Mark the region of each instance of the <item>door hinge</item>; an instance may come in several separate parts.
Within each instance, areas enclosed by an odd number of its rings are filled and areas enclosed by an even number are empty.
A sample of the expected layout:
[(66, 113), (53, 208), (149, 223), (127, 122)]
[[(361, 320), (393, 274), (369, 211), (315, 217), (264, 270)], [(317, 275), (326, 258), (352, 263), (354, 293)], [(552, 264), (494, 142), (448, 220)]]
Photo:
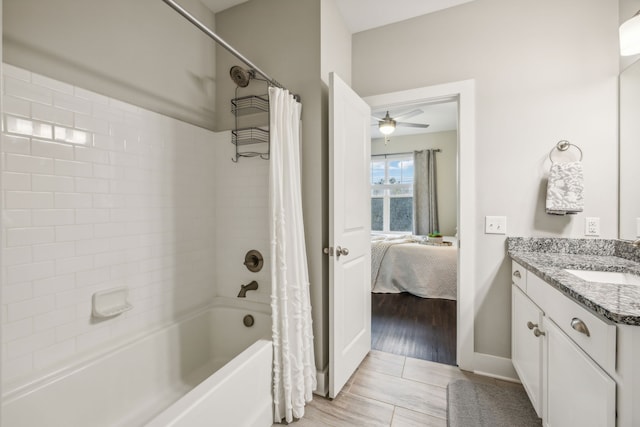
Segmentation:
[(334, 255), (334, 248), (332, 247), (325, 247), (327, 248), (323, 248), (323, 253), (327, 255), (332, 256)]

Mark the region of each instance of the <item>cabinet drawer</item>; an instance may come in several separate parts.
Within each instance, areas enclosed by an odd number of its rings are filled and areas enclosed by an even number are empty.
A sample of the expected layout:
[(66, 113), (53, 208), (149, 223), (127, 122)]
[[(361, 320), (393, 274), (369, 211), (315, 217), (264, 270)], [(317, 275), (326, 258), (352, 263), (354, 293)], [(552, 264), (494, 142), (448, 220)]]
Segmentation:
[(541, 305), (547, 317), (553, 319), (563, 332), (597, 363), (612, 376), (615, 371), (616, 349), (616, 324), (598, 316), (571, 299), (533, 274), (528, 274), (528, 294), (537, 304)]
[(516, 262), (512, 260), (512, 282), (522, 290), (526, 293), (527, 291), (527, 270)]

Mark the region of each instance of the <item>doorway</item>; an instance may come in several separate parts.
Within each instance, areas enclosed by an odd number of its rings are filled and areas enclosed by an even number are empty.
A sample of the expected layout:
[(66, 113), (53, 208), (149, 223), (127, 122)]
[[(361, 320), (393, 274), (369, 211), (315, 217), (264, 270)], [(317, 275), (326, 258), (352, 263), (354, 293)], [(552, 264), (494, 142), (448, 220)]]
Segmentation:
[(402, 107), (420, 104), (435, 104), (451, 102), (457, 104), (457, 160), (456, 171), (457, 201), (456, 205), (457, 245), (456, 317), (455, 327), (456, 333), (455, 354), (456, 364), (463, 369), (473, 371), (474, 340), (473, 336), (474, 298), (474, 280), (475, 262), (473, 249), (475, 245), (475, 223), (474, 163), (475, 105), (475, 82), (471, 80), (457, 82), (368, 97), (364, 98), (374, 112), (380, 109)]
[(452, 365), (456, 364), (457, 237), (457, 188), (458, 104), (456, 100), (437, 100), (413, 104), (377, 107), (372, 112), (371, 147), (371, 162), (372, 296), (372, 349), (425, 360)]

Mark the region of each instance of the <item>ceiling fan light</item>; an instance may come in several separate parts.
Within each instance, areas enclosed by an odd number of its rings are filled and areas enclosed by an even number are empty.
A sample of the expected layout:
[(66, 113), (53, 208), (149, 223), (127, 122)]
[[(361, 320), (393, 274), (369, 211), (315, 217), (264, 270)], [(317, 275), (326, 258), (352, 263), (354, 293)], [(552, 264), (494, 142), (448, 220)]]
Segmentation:
[(619, 29), (620, 47), (621, 56), (628, 56), (640, 54), (640, 10), (634, 16), (622, 24)]
[(379, 122), (379, 131), (385, 135), (388, 135), (394, 132), (396, 126), (396, 122), (393, 120), (385, 120)]

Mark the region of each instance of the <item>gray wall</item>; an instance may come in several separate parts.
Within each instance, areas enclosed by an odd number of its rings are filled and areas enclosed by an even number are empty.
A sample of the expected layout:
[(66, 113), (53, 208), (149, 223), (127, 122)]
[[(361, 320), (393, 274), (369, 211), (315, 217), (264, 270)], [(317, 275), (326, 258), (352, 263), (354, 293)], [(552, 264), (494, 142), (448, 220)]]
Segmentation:
[[(353, 85), (361, 97), (466, 79), (476, 79), (476, 151), (477, 227), (475, 302), (475, 352), (504, 357), (510, 357), (510, 262), (506, 254), (504, 236), (482, 234), (484, 216), (489, 215), (507, 215), (508, 234), (514, 236), (583, 236), (585, 216), (601, 217), (601, 237), (613, 238), (617, 236), (617, 135), (618, 11), (616, 3), (591, 0), (516, 2), (509, 0), (477, 0), (470, 3), (399, 23), (355, 34), (353, 40)], [(567, 139), (581, 147), (584, 153), (586, 197), (584, 214), (567, 217), (548, 216), (544, 212), (545, 178), (550, 165), (547, 156), (557, 140)], [(385, 52), (384, 62), (393, 66), (380, 67), (380, 50)]]
[(439, 222), (439, 232), (452, 237), (456, 234), (457, 220), (457, 131), (447, 131), (414, 135), (392, 136), (390, 140), (386, 145), (384, 139), (373, 139), (371, 155), (407, 152), (431, 148), (438, 148), (443, 150), (437, 154), (437, 187)]
[[(3, 41), (5, 62), (170, 116), (204, 127), (213, 128), (215, 88), (215, 43), (159, 0), (45, 0), (4, 0)], [(207, 25), (213, 27), (213, 14), (197, 0), (181, 0), (181, 4)]]
[[(327, 263), (322, 254), (322, 248), (327, 242), (327, 218), (326, 214), (327, 188), (326, 162), (327, 152), (324, 108), (326, 99), (321, 82), (320, 0), (252, 0), (216, 14), (216, 28), (218, 33), (271, 77), (277, 80), (291, 91), (300, 95), (302, 100), (302, 131), (303, 209), (311, 290), (313, 329), (316, 340), (315, 356), (318, 369), (322, 369), (328, 362), (327, 301)], [(227, 76), (232, 65), (243, 65), (220, 48), (216, 56), (217, 74), (222, 77), (217, 87), (218, 130), (229, 129), (234, 125), (229, 102), (234, 96), (235, 85)], [(240, 94), (250, 94), (253, 88), (264, 93), (265, 87), (261, 82), (253, 82)], [(259, 161), (254, 159), (241, 159), (241, 161)]]

